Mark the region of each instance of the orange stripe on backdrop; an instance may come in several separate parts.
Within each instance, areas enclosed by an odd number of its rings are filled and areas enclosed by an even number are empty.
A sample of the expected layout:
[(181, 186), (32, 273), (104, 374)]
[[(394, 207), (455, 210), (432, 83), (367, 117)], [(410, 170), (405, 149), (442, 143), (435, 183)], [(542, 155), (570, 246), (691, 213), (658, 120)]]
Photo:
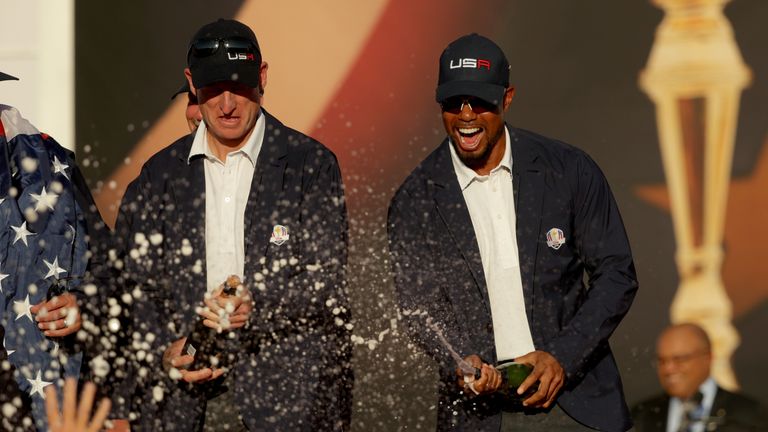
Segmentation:
[(441, 142), (445, 135), (435, 97), (439, 56), (448, 43), (464, 34), (475, 32), (490, 34), (489, 23), (497, 21), (498, 1), (489, 1), (473, 6), (461, 1), (449, 0), (391, 0), (362, 53), (349, 71), (349, 75), (310, 134), (332, 148), (339, 157), (347, 188), (347, 195), (351, 214), (363, 208), (380, 217), (385, 211), (393, 189), (418, 162)]
[(185, 121), (184, 114), (186, 103), (186, 97), (177, 97), (168, 108), (136, 145), (123, 164), (119, 166), (105, 182), (102, 188), (94, 190), (94, 199), (105, 221), (110, 227), (114, 226), (120, 201), (128, 184), (137, 177), (141, 167), (149, 157), (178, 138), (189, 132)]
[[(244, 2), (236, 18), (252, 27), (258, 36), (264, 58), (269, 64), (268, 82), (265, 98), (265, 107), (287, 124), (299, 130), (307, 131), (311, 129), (341, 85), (350, 67), (354, 63), (386, 5), (388, 0), (368, 0), (360, 3), (341, 0), (263, 1), (249, 0)], [(102, 189), (95, 191), (94, 198), (107, 223), (113, 227), (121, 197), (129, 182), (137, 176), (143, 163), (156, 152), (188, 132), (184, 117), (186, 98), (178, 97), (138, 142), (126, 160), (109, 178)], [(179, 79), (183, 76), (183, 71), (179, 71)]]

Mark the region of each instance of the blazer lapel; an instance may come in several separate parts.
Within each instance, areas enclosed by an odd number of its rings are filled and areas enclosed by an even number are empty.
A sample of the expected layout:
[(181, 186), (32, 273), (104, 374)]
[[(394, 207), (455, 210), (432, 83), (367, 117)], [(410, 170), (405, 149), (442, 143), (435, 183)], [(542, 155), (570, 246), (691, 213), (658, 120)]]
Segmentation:
[[(288, 134), (283, 125), (275, 118), (262, 109), (266, 121), (265, 138), (258, 156), (245, 213), (245, 269), (250, 268), (248, 263), (257, 262), (261, 257), (265, 256), (269, 245), (268, 239), (273, 229), (274, 221), (272, 216), (277, 208), (277, 200), (281, 193), (288, 149)], [(263, 245), (263, 249), (256, 249), (259, 245)], [(267, 139), (272, 136), (274, 140)]]
[(514, 129), (507, 126), (510, 133), (512, 157), (513, 186), (515, 201), (516, 225), (516, 236), (518, 244), (519, 259), (525, 304), (527, 314), (533, 332), (533, 312), (534, 296), (533, 283), (535, 276), (538, 249), (542, 207), (544, 191), (544, 167), (537, 160), (538, 155), (530, 142), (524, 137), (516, 134)]
[(447, 139), (441, 145), (433, 164), (430, 168), (431, 172), (429, 176), (433, 182), (433, 196), (436, 203), (437, 210), (446, 225), (451, 238), (457, 247), (468, 266), (478, 289), (478, 293), (489, 315), (490, 309), (486, 283), (483, 267), (476, 236), (470, 215), (453, 166), (450, 153), (450, 144)]
[(733, 394), (723, 389), (718, 385), (712, 405), (710, 409), (710, 417), (715, 418), (719, 418), (723, 423), (728, 421), (728, 418), (720, 418), (722, 417), (726, 416), (729, 408), (735, 403)]

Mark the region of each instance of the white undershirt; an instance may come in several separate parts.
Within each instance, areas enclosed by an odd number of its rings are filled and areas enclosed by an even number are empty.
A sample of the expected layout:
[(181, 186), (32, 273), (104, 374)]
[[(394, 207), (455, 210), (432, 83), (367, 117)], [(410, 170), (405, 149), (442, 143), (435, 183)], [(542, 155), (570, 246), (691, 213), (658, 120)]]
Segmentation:
[(205, 123), (201, 122), (196, 132), (189, 156), (204, 155), (205, 193), (205, 226), (207, 289), (209, 293), (220, 285), (231, 275), (236, 275), (243, 279), (244, 273), (244, 216), (258, 155), (262, 145), (265, 129), (264, 113), (260, 112), (256, 124), (245, 145), (239, 149), (228, 154), (224, 162), (217, 158), (209, 147)]
[[(512, 178), (512, 158), (509, 144), (505, 146), (505, 152), (500, 164), (486, 176), (481, 176), (462, 162), (451, 143), (450, 148), (453, 165), (469, 211), (479, 248), (490, 301), (494, 333), (494, 337), (498, 361), (510, 360), (533, 351), (534, 347), (525, 308), (516, 235), (516, 219)], [(509, 134), (505, 127), (506, 144), (510, 142)]]

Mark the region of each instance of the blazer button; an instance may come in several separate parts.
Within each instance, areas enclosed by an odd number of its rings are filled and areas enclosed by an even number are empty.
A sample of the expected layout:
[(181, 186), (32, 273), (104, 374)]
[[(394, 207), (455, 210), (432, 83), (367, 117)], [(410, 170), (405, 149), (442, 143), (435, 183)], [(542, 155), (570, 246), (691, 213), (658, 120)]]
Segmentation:
[(486, 327), (487, 332), (491, 334), (493, 333), (493, 326), (490, 322)]

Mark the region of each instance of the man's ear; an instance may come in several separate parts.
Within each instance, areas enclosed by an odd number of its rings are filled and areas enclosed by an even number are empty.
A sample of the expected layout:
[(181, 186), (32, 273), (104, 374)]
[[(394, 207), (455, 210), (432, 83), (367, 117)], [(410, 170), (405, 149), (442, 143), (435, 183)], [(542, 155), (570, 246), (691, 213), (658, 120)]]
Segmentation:
[(185, 79), (186, 77), (191, 92), (197, 97), (198, 97), (196, 89), (193, 83), (192, 78), (191, 72), (189, 68), (185, 68), (184, 71)]
[(262, 96), (265, 92), (265, 88), (267, 84), (267, 77), (268, 63), (263, 61), (260, 67), (260, 87), (259, 91)]
[(503, 105), (503, 110), (506, 111), (509, 107), (514, 97), (515, 91), (515, 86), (511, 86), (505, 90)]

